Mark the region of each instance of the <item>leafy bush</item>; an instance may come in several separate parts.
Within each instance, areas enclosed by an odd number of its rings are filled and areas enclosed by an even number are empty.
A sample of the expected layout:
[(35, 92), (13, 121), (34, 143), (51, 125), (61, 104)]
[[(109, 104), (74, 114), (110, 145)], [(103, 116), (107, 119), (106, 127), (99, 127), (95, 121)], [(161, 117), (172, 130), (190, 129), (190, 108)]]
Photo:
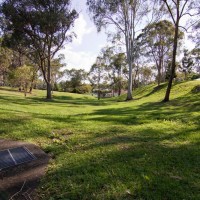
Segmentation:
[(192, 74), (191, 79), (192, 80), (194, 80), (200, 78), (200, 74)]

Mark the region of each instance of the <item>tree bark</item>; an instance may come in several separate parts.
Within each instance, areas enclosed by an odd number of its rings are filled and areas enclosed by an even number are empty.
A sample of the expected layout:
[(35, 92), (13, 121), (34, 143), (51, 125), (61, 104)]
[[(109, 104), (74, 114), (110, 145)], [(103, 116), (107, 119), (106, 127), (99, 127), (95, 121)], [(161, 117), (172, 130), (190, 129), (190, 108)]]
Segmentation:
[(121, 94), (122, 81), (121, 80), (121, 66), (119, 70), (118, 68), (118, 96), (122, 95)]
[(48, 61), (47, 76), (47, 94), (46, 99), (51, 100), (52, 99), (52, 95), (51, 90), (52, 90), (51, 81), (51, 64), (50, 57), (49, 55)]
[(171, 90), (172, 86), (172, 83), (175, 75), (176, 65), (176, 60), (177, 46), (178, 42), (179, 26), (179, 20), (177, 20), (177, 23), (175, 25), (175, 32), (174, 39), (173, 54), (172, 64), (170, 72), (170, 76), (167, 89), (164, 100), (162, 101), (164, 102), (168, 102), (169, 100)]
[(47, 82), (47, 94), (46, 99), (51, 100), (52, 99), (51, 88), (51, 83)]
[(161, 70), (162, 69), (158, 68), (158, 87), (160, 85), (161, 81)]
[(127, 100), (132, 100), (132, 87), (133, 83), (132, 74), (132, 63), (129, 62), (129, 74), (128, 89), (127, 96), (126, 100), (129, 101)]

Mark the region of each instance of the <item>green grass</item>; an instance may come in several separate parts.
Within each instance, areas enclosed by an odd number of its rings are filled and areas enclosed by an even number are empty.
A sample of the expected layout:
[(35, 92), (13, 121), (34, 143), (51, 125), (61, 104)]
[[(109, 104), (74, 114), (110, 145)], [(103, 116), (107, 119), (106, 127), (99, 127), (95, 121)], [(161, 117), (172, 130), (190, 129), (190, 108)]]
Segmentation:
[(151, 85), (135, 90), (135, 100), (128, 102), (122, 101), (125, 97), (109, 99), (99, 101), (89, 96), (55, 92), (53, 101), (47, 102), (42, 98), (46, 95), (44, 91), (36, 91), (25, 99), (22, 94), (7, 88), (0, 88), (0, 138), (6, 138), (26, 141), (38, 144), (44, 151), (54, 155), (54, 159), (50, 162), (46, 176), (44, 177), (38, 190), (41, 199), (55, 200), (100, 199), (114, 199), (118, 200), (127, 199), (151, 199), (176, 200), (185, 199), (200, 199), (200, 92), (195, 92), (195, 87), (199, 87), (200, 81), (192, 81), (174, 85), (171, 95), (172, 100), (168, 103), (161, 103), (166, 89), (166, 84), (159, 87)]

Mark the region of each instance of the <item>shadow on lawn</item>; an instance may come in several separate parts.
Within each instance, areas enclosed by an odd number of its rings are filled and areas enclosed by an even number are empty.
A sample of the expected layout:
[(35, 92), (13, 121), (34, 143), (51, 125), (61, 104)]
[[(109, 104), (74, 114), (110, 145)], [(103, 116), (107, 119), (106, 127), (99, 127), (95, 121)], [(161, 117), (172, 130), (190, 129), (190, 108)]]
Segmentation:
[(18, 93), (20, 92), (15, 88), (12, 88), (0, 87), (0, 90), (5, 91), (19, 92)]
[(26, 98), (21, 97), (19, 98), (15, 96), (14, 100), (13, 97), (4, 95), (5, 96), (0, 96), (0, 100), (6, 101), (7, 102), (16, 104), (21, 105), (35, 105), (42, 104), (55, 106), (59, 105), (60, 106), (77, 105), (77, 106), (81, 105), (85, 105), (98, 106), (108, 105), (112, 104), (112, 102), (106, 101), (99, 101), (96, 99), (91, 99), (87, 97), (80, 98), (68, 96), (54, 96), (52, 100), (48, 100), (44, 98), (31, 96)]
[[(161, 85), (154, 87), (156, 86), (153, 86), (152, 91), (145, 95), (144, 95), (138, 99), (141, 99), (145, 97), (148, 97), (163, 89), (166, 88), (167, 84), (161, 84)], [(146, 89), (146, 88), (147, 87), (143, 88)]]
[(186, 123), (190, 121), (191, 123), (191, 121), (197, 124), (200, 124), (200, 120), (199, 115), (194, 115), (193, 112), (200, 112), (200, 108), (199, 95), (186, 95), (185, 97), (181, 97), (171, 101), (167, 103), (157, 102), (144, 103), (136, 107), (114, 108), (96, 110), (95, 112), (91, 113), (92, 119), (92, 120), (106, 122), (112, 122), (115, 124), (122, 123), (120, 124), (133, 125), (137, 125), (145, 123), (149, 121), (156, 120), (166, 120), (175, 121), (179, 120)]
[[(61, 166), (54, 171), (50, 171), (46, 177), (43, 190), (45, 192), (50, 196), (56, 199), (115, 199), (119, 200), (126, 199), (164, 199), (194, 199), (198, 199), (200, 196), (200, 189), (199, 180), (200, 176), (199, 169), (200, 162), (199, 145), (200, 143), (195, 143), (177, 146), (171, 146), (163, 145), (153, 138), (145, 142), (143, 142), (142, 137), (130, 142), (128, 137), (123, 140), (123, 145), (130, 145), (126, 148), (122, 148), (122, 139), (111, 140), (110, 145), (117, 145), (117, 148), (110, 149), (103, 144), (99, 144), (96, 149), (101, 148), (101, 153), (99, 153), (90, 147), (88, 149), (85, 153), (79, 150), (73, 154), (72, 152), (71, 157), (74, 156), (74, 160)], [(64, 181), (62, 181), (65, 176)]]
[(7, 112), (1, 112), (0, 119), (0, 135), (3, 134), (8, 135), (14, 131), (15, 131), (22, 126), (23, 126), (29, 122), (29, 119), (24, 117), (20, 117), (16, 118), (16, 116), (10, 117), (9, 115), (8, 117), (6, 116)]

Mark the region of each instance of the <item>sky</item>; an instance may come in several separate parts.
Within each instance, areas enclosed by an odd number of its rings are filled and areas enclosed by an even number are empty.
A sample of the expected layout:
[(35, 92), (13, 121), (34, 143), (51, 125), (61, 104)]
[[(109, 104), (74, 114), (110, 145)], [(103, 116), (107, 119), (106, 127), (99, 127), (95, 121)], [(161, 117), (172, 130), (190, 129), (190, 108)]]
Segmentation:
[(94, 24), (90, 18), (86, 5), (86, 0), (73, 0), (72, 3), (72, 8), (75, 8), (76, 10), (79, 14), (79, 18), (75, 21), (73, 30), (77, 36), (77, 37), (73, 39), (72, 43), (69, 43), (65, 45), (64, 49), (59, 52), (65, 55), (65, 60), (67, 67), (65, 68), (70, 69), (74, 68), (77, 69), (84, 69), (89, 72), (91, 66), (95, 61), (102, 47), (106, 46), (107, 41), (107, 37), (105, 33), (102, 31), (101, 33), (97, 33), (97, 30)]
[[(76, 68), (74, 69), (84, 69), (87, 71), (89, 71), (92, 65), (95, 62), (96, 58), (100, 52), (101, 49), (107, 45), (107, 37), (104, 30), (101, 31), (103, 32), (98, 33), (96, 28), (89, 15), (89, 12), (87, 11), (86, 0), (72, 0), (72, 8), (75, 8), (79, 15), (78, 19), (75, 20), (73, 31), (76, 33), (77, 37), (73, 39), (72, 43), (70, 43), (66, 44), (64, 49), (59, 52), (65, 55), (65, 59), (66, 67), (68, 69)], [(192, 42), (188, 40), (186, 35), (186, 41), (185, 39), (183, 47), (190, 49), (194, 48), (194, 44), (190, 43)], [(183, 20), (183, 24), (185, 24), (186, 20)]]

